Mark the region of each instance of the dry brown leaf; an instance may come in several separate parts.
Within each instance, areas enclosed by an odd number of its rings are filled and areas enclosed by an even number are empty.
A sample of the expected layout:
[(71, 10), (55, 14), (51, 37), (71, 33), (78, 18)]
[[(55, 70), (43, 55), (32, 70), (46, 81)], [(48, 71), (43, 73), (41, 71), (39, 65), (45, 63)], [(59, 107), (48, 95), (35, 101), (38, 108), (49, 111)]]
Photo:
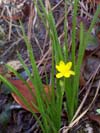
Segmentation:
[(87, 116), (92, 120), (96, 122), (100, 125), (100, 115), (91, 114)]
[(7, 66), (8, 65), (15, 69), (16, 71), (22, 68), (22, 63), (21, 65), (20, 61), (16, 60), (12, 60), (12, 61), (7, 62)]
[(89, 3), (96, 4), (100, 4), (100, 0), (88, 0)]
[[(34, 112), (36, 113), (40, 113), (39, 112), (36, 108), (35, 109), (32, 103), (32, 101), (35, 105), (36, 104), (36, 100), (35, 97), (33, 97), (29, 90), (24, 83), (20, 80), (16, 80), (8, 79), (18, 90), (26, 99)], [(20, 98), (19, 96), (18, 96), (14, 93), (12, 93), (12, 95), (15, 101), (19, 104), (25, 109), (29, 111), (29, 109), (27, 107)], [(48, 98), (50, 98), (50, 87), (46, 85), (44, 85), (44, 90), (46, 93)], [(36, 94), (35, 91), (35, 89), (31, 81), (28, 81), (28, 83), (30, 87), (31, 88), (34, 95)], [(46, 100), (45, 98), (44, 100)]]

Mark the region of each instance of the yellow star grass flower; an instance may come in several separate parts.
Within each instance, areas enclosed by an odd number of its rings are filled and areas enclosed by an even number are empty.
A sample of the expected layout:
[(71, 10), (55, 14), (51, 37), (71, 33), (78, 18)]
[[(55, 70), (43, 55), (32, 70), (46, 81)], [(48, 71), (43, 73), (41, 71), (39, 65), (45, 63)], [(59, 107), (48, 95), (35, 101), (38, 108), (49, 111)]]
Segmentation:
[(60, 72), (56, 74), (56, 78), (60, 78), (63, 77), (68, 78), (72, 75), (75, 75), (75, 72), (71, 70), (72, 64), (72, 62), (69, 62), (65, 64), (63, 61), (60, 61), (59, 65), (56, 65), (56, 69)]

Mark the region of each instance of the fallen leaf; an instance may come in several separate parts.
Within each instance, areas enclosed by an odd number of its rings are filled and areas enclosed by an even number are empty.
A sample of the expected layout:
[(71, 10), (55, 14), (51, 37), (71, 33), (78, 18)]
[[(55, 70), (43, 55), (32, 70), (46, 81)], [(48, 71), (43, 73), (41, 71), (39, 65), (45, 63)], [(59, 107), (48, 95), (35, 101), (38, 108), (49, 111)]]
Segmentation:
[[(34, 112), (36, 113), (40, 113), (39, 112), (33, 105), (32, 102), (37, 105), (36, 102), (36, 101), (35, 97), (33, 97), (26, 85), (20, 80), (16, 80), (8, 79), (18, 90), (26, 99)], [(14, 93), (12, 93), (12, 95), (15, 101), (19, 104), (25, 109), (29, 111), (29, 109), (27, 107), (20, 98), (19, 96)], [(50, 98), (49, 95), (50, 97), (50, 93), (48, 92), (50, 92), (49, 88), (51, 88), (46, 85), (44, 85), (44, 90), (46, 93), (48, 98)], [(36, 95), (34, 86), (33, 85), (31, 81), (28, 81), (28, 85), (29, 84), (31, 89), (32, 89), (33, 94)]]
[(16, 71), (22, 68), (22, 63), (21, 65), (20, 61), (16, 60), (12, 60), (12, 61), (7, 62), (7, 66), (8, 65), (15, 69)]
[[(100, 63), (100, 59), (94, 56), (92, 56), (88, 57), (85, 61), (84, 74), (84, 76), (87, 81), (94, 72), (99, 65)], [(99, 75), (99, 74), (100, 73), (96, 74)], [(97, 79), (97, 76), (96, 77)]]
[(100, 4), (100, 0), (89, 0), (87, 1), (93, 4)]
[(91, 114), (87, 116), (90, 117), (88, 118), (96, 122), (100, 125), (100, 115)]

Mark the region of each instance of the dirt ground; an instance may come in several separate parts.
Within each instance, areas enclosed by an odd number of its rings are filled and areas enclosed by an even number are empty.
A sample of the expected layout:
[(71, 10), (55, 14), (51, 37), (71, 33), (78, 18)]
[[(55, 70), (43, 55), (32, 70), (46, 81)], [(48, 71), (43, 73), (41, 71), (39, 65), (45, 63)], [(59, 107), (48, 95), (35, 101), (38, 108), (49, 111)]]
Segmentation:
[[(43, 63), (46, 61), (47, 65), (46, 69), (49, 74), (51, 65), (50, 64), (51, 59), (50, 55), (49, 46), (50, 45), (48, 37), (47, 37), (45, 29), (42, 22), (36, 13), (35, 8), (31, 0), (27, 0), (23, 4), (23, 0), (19, 0), (15, 2), (9, 1), (4, 0), (2, 4), (2, 0), (0, 2), (0, 68), (4, 67), (6, 63), (13, 60), (18, 60), (17, 53), (18, 50), (27, 65), (31, 64), (30, 63), (28, 57), (27, 50), (23, 39), (19, 21), (20, 18), (23, 23), (24, 29), (31, 43), (33, 48), (33, 52), (35, 56), (38, 65), (40, 62), (39, 68), (40, 74), (43, 75)], [(90, 42), (87, 46), (85, 53), (81, 70), (80, 82), (79, 105), (87, 94), (84, 105), (80, 112), (80, 114), (86, 110), (91, 103), (91, 106), (86, 114), (78, 122), (70, 131), (70, 133), (100, 133), (100, 115), (95, 111), (100, 108), (100, 92), (98, 88), (100, 79), (100, 23), (100, 19), (98, 21), (93, 29), (92, 34), (94, 41)], [(8, 88), (2, 83), (0, 83), (0, 133), (41, 133), (41, 130), (37, 122), (34, 118), (31, 113), (27, 111), (17, 104), (13, 98)], [(83, 22), (86, 29), (88, 29), (96, 9), (98, 3), (90, 2), (87, 0), (80, 0), (77, 21), (77, 39), (79, 36), (79, 22)], [(61, 44), (63, 41), (64, 7), (64, 0), (50, 0), (51, 6), (53, 11), (59, 37)], [(68, 40), (70, 46), (71, 40), (72, 18), (72, 3), (69, 2), (68, 11)], [(65, 112), (63, 110), (62, 115), (62, 122), (61, 127), (66, 127), (67, 123), (67, 117)], [(25, 72), (21, 67), (20, 73)], [(45, 80), (43, 77), (43, 81), (45, 84)], [(38, 117), (41, 116), (37, 113)], [(32, 14), (32, 20), (30, 19)], [(41, 63), (41, 61), (44, 57), (44, 59)], [(20, 9), (18, 8), (20, 5)], [(78, 43), (78, 39), (76, 40)], [(92, 83), (93, 77), (94, 79)], [(31, 11), (31, 16), (30, 14)]]

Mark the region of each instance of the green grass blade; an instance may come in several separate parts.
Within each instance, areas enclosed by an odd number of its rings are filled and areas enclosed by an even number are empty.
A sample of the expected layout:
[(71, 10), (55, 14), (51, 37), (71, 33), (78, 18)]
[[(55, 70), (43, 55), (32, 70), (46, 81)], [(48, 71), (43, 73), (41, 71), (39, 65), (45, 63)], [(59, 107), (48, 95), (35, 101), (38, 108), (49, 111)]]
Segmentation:
[(65, 0), (65, 13), (64, 26), (64, 44), (63, 48), (64, 54), (64, 61), (67, 62), (68, 60), (68, 43), (67, 38), (68, 40), (67, 35), (67, 22), (68, 24), (67, 19), (67, 9), (68, 9), (67, 5), (67, 1)]
[(79, 0), (74, 0), (73, 3), (74, 1), (74, 5), (73, 9), (74, 7), (73, 11), (72, 24), (72, 53), (71, 51), (72, 55), (72, 62), (74, 67), (75, 65), (75, 56), (76, 42), (76, 31), (77, 17), (78, 3)]

